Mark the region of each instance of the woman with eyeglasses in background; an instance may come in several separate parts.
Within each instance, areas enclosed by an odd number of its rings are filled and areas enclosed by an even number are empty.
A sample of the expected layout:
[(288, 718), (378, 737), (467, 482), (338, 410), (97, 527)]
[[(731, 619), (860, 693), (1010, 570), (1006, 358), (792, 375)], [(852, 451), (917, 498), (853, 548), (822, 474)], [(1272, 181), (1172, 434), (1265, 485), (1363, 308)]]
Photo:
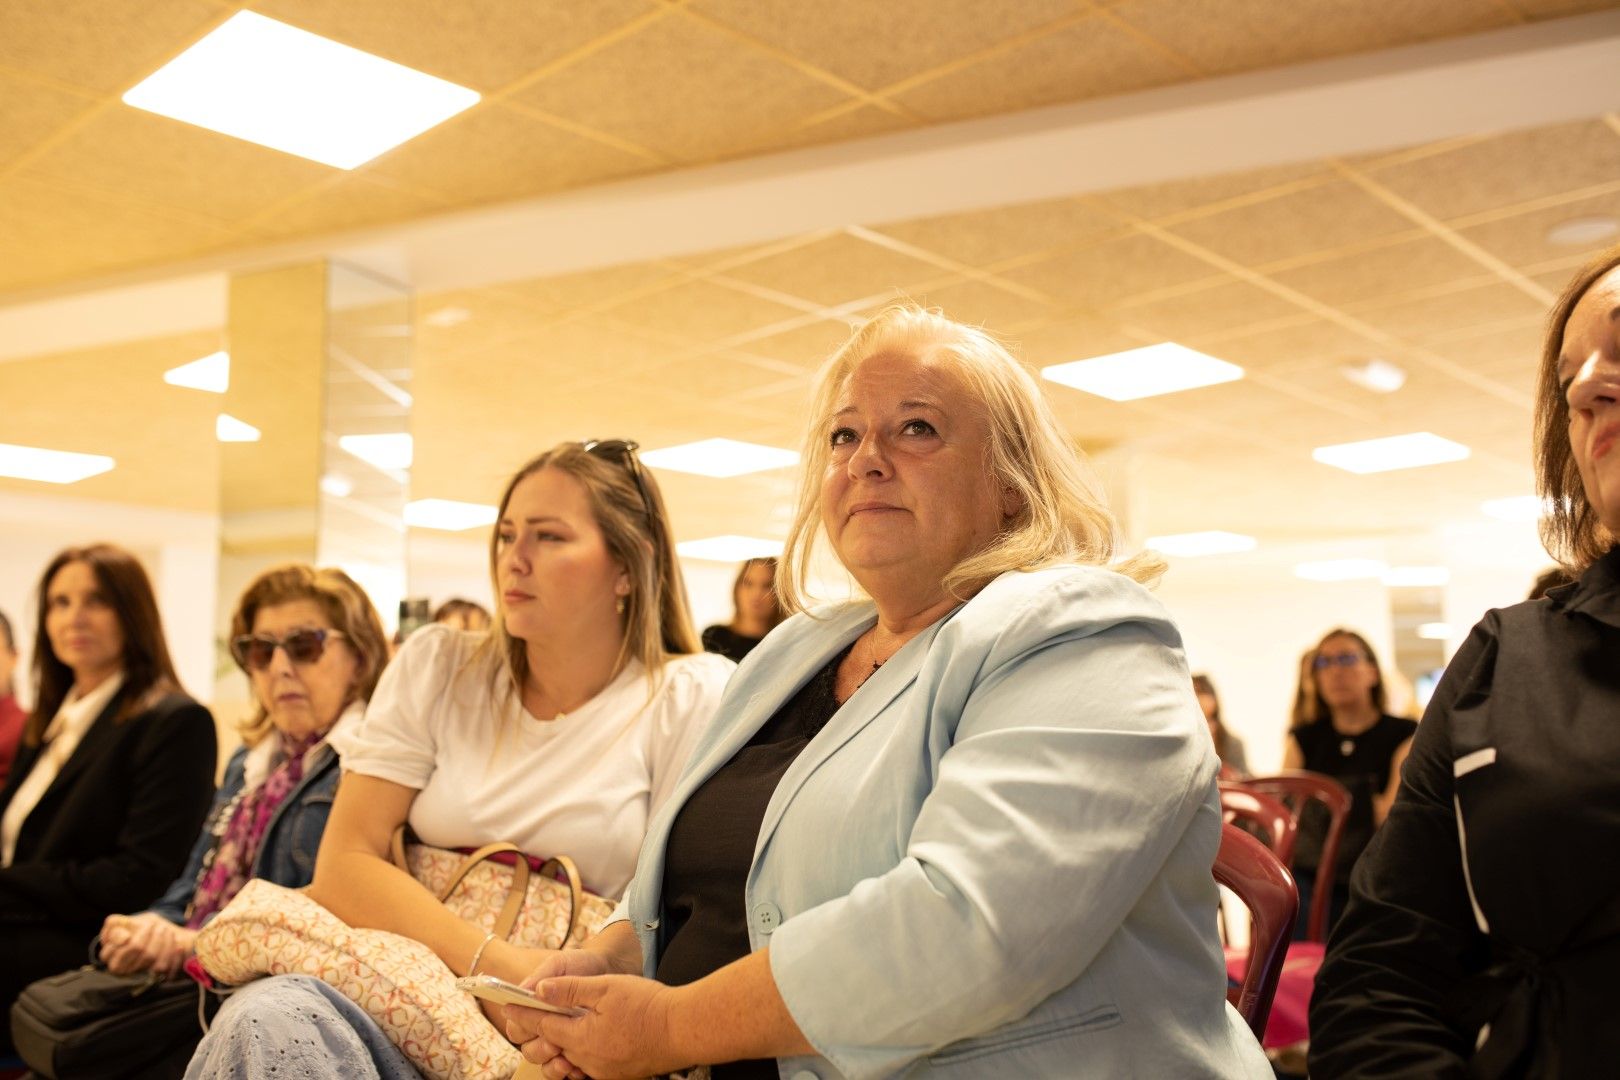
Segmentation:
[[(1338, 850), (1329, 928), (1337, 921), (1347, 899), (1349, 872), (1388, 812), (1399, 785), (1400, 769), (1417, 728), (1415, 721), (1388, 714), (1384, 678), (1370, 643), (1360, 634), (1339, 627), (1326, 633), (1310, 654), (1311, 693), (1306, 702), (1305, 720), (1290, 729), (1284, 756), (1284, 769), (1303, 769), (1334, 777), (1348, 789), (1353, 799)], [(1329, 817), (1321, 805), (1312, 801), (1302, 810), (1292, 869), (1300, 888), (1300, 920), (1295, 937), (1302, 937)]]
[[(491, 974), (519, 982), (545, 954), (512, 945), (455, 916), (418, 882), (388, 861), (392, 833), (405, 823), (420, 841), (442, 848), (470, 848), (507, 841), (534, 856), (570, 855), (590, 892), (617, 898), (631, 877), (649, 817), (670, 794), (696, 737), (714, 712), (734, 664), (699, 649), (659, 489), (637, 460), (634, 443), (614, 440), (562, 443), (525, 464), (506, 486), (489, 550), (497, 613), (487, 632), (475, 633), (432, 624), (412, 634), (391, 663), (342, 757), (344, 774), (308, 892), (350, 925), (393, 931), (427, 944), (455, 975)], [(250, 984), (232, 994), (191, 1064), (188, 1077), (264, 1077), (271, 1066), (293, 1075), (415, 1077), (411, 1063), (364, 1013), (328, 986), (303, 976), (278, 976)]]
[[(344, 730), (356, 724), (388, 658), (387, 639), (376, 611), (362, 589), (340, 570), (288, 564), (263, 573), (245, 589), (232, 620), (231, 653), (248, 677), (257, 709), (238, 726), (244, 744), (231, 758), (208, 821), (197, 838), (187, 867), (152, 908), (134, 915), (110, 914), (101, 928), (100, 957), (110, 971), (120, 974), (151, 972), (168, 977), (178, 972), (198, 931), (252, 878), (261, 877), (291, 889), (308, 885), (339, 777), (337, 748)], [(202, 1032), (193, 1023), (180, 1041), (140, 1076), (173, 1076), (183, 1070)]]
[[(51, 560), (39, 582), (33, 664), (35, 701), (10, 776), (0, 796), (0, 1009), (6, 1009), (29, 982), (83, 963), (90, 943), (109, 913), (139, 910), (152, 902), (181, 867), (209, 807), (216, 761), (215, 727), (208, 710), (182, 692), (170, 658), (154, 593), (145, 571), (131, 553), (108, 543), (65, 549)], [(0, 1057), (10, 1050), (10, 1025), (0, 1024)]]

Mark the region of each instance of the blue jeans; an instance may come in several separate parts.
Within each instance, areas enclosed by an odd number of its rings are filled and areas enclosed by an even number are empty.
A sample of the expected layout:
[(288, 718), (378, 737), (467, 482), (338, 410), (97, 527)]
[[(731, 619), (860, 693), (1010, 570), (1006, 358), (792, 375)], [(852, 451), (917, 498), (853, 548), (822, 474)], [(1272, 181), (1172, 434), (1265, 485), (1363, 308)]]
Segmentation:
[(184, 1073), (187, 1080), (266, 1080), (272, 1076), (298, 1080), (311, 1077), (338, 1080), (421, 1080), (417, 1069), (358, 1005), (320, 980), (308, 976), (290, 975), (265, 978), (245, 985), (229, 996)]

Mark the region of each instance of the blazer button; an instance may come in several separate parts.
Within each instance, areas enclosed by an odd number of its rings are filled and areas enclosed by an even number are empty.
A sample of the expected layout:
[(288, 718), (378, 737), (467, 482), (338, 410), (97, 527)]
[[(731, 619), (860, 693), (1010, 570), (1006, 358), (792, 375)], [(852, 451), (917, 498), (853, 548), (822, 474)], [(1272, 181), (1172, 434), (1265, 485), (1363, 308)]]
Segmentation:
[(754, 926), (762, 934), (771, 934), (781, 924), (782, 918), (780, 910), (774, 903), (766, 901), (755, 905), (753, 909)]

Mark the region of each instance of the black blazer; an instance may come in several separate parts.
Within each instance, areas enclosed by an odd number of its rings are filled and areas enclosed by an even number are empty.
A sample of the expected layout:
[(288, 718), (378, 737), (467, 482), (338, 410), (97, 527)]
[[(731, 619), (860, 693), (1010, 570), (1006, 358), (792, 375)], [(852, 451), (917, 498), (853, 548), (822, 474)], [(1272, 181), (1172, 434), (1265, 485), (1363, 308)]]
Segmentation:
[[(144, 910), (181, 871), (210, 806), (217, 752), (215, 726), (208, 709), (181, 693), (168, 694), (147, 710), (116, 724), (114, 718), (127, 699), (127, 688), (120, 691), (97, 718), (21, 827), (11, 866), (0, 869), (0, 924), (99, 924), (108, 914)], [(2, 815), (43, 748), (22, 746), (0, 797)]]

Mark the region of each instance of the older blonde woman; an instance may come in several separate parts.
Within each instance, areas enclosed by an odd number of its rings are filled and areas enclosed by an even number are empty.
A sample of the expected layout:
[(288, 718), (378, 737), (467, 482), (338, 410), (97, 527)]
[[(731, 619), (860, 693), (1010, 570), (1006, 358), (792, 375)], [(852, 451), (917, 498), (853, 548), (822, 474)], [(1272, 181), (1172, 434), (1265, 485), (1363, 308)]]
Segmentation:
[(1539, 491), (1552, 509), (1541, 530), (1549, 550), (1579, 579), (1539, 599), (1488, 612), (1450, 662), (1416, 732), (1393, 806), (1354, 871), (1347, 910), (1332, 936), (1310, 1008), (1312, 1077), (1581, 1077), (1613, 1075), (1620, 1056), (1620, 1031), (1613, 1022), (1616, 965), (1620, 963), (1620, 724), (1620, 336), (1620, 247), (1579, 271), (1550, 315), (1538, 383), (1535, 457)]
[(577, 1018), (509, 1007), (508, 1033), (548, 1076), (634, 1077), (716, 1062), (715, 1076), (1012, 1076), (1109, 1075), (1271, 1076), (1254, 1038), (1226, 1001), (1211, 865), (1220, 835), (1215, 756), (1195, 702), (1175, 626), (1137, 581), (1155, 567), (1132, 560), (1111, 568), (1113, 521), (1030, 375), (989, 336), (910, 306), (873, 319), (820, 372), (799, 503), (779, 582), (786, 602), (802, 609), (811, 550), (821, 535), (869, 598), (802, 613), (777, 628), (738, 674), (667, 808), (652, 824), (621, 917), (578, 952), (549, 955), (532, 977), (546, 1001), (585, 1010)]

